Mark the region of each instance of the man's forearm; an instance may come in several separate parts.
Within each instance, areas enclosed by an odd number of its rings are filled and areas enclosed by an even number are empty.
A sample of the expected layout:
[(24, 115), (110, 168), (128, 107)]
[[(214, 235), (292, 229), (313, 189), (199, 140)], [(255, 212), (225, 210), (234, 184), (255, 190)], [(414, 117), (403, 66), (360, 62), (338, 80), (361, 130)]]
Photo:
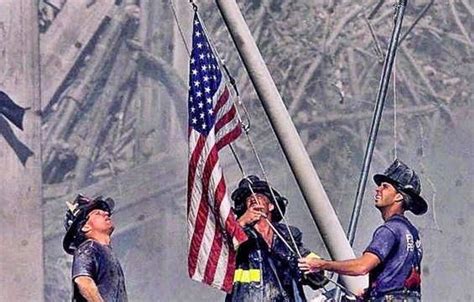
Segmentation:
[(340, 274), (355, 276), (364, 275), (368, 273), (378, 265), (380, 264), (380, 259), (374, 254), (367, 252), (360, 257), (355, 259), (339, 261), (330, 261), (324, 260), (321, 267), (322, 269), (336, 272)]
[(361, 263), (356, 259), (352, 260), (338, 261), (331, 261), (323, 260), (322, 269), (335, 272), (339, 274), (354, 276), (364, 275), (368, 273), (367, 267)]
[(75, 278), (74, 281), (77, 285), (82, 296), (89, 302), (104, 302), (103, 298), (102, 298), (94, 281), (92, 278), (85, 276), (82, 276)]

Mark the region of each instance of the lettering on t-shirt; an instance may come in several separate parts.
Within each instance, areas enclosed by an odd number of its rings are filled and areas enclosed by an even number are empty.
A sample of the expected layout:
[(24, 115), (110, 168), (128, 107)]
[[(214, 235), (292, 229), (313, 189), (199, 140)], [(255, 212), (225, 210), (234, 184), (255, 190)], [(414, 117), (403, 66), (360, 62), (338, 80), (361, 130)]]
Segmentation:
[(407, 251), (409, 252), (413, 252), (415, 247), (414, 239), (412, 235), (412, 234), (407, 233), (406, 236), (406, 241)]

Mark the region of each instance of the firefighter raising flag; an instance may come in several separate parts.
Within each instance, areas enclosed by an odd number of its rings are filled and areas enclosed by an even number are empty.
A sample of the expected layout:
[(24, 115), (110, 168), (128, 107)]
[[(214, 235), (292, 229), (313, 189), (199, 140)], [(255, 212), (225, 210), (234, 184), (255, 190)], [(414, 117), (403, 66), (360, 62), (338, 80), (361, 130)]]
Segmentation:
[(246, 235), (235, 220), (235, 216), (231, 209), (231, 204), (227, 191), (224, 177), (219, 162), (219, 151), (238, 137), (241, 133), (241, 128), (237, 116), (236, 108), (233, 103), (231, 91), (228, 87), (225, 75), (220, 68), (220, 64), (207, 38), (199, 17), (196, 11), (194, 17), (191, 58), (190, 63), (189, 90), (188, 102), (189, 144), (188, 187), (187, 198), (187, 224), (189, 244), (188, 249), (188, 271), (191, 278), (228, 292), (232, 287), (235, 264), (235, 251), (233, 246), (246, 239)]

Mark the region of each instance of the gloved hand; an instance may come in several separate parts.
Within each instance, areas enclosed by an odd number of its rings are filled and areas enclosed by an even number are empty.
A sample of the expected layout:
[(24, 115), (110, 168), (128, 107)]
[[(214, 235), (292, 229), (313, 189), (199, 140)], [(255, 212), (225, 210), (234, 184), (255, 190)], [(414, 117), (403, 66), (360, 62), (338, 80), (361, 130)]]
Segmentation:
[[(299, 270), (302, 275), (302, 280), (303, 284), (310, 286), (313, 289), (318, 289), (325, 286), (329, 281), (329, 280), (326, 275), (326, 271), (320, 271), (308, 273), (308, 272), (304, 273), (303, 271), (299, 269)], [(316, 258), (321, 259), (321, 257), (312, 252), (310, 254), (303, 258), (302, 259), (309, 257), (313, 257)]]
[(325, 276), (325, 272), (323, 271), (318, 271), (320, 272), (316, 272), (307, 274), (300, 273), (302, 274), (302, 284), (310, 286), (313, 290), (315, 290), (324, 287), (329, 281), (327, 277)]

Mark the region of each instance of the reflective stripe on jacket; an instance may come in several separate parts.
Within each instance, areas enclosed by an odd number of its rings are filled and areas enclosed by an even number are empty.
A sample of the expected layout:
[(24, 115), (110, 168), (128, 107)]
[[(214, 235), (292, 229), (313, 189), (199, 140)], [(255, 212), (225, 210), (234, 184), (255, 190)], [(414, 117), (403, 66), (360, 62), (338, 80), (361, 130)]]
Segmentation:
[[(237, 250), (237, 257), (236, 270), (234, 276), (234, 283), (232, 292), (226, 296), (226, 301), (231, 302), (254, 302), (261, 301), (290, 302), (306, 301), (302, 285), (302, 276), (297, 264), (297, 260), (298, 256), (293, 254), (282, 240), (275, 234), (270, 248), (260, 235), (252, 228), (246, 228), (245, 230), (249, 237), (249, 240), (243, 243)], [(300, 252), (303, 257), (311, 253), (302, 245), (302, 233), (298, 228), (290, 226), (290, 229)], [(273, 225), (292, 247), (288, 230), (284, 224), (274, 223)]]

